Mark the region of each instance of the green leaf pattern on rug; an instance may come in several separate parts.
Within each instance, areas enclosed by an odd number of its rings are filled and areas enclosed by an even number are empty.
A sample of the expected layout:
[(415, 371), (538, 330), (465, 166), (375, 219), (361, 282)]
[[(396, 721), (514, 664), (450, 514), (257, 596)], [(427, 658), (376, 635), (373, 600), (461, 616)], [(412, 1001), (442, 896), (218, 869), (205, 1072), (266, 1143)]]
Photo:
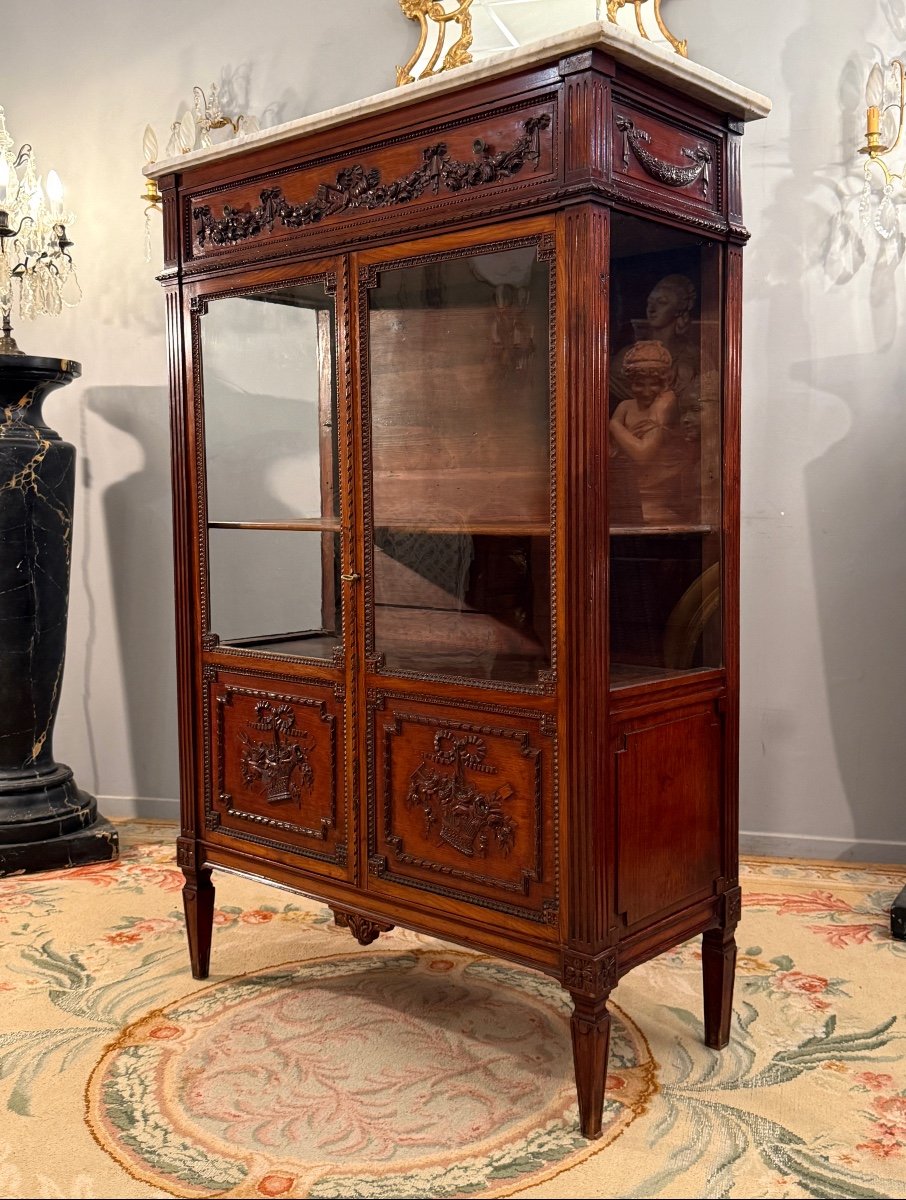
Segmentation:
[(175, 948), (146, 955), (132, 967), (127, 977), (97, 987), (95, 976), (86, 968), (79, 954), (64, 955), (55, 950), (50, 941), (21, 950), (21, 968), (46, 980), (48, 1000), (56, 1007), (85, 1024), (40, 1030), (25, 1030), (0, 1034), (0, 1078), (17, 1077), (6, 1106), (11, 1110), (25, 1116), (31, 1115), (31, 1094), (38, 1077), (53, 1066), (60, 1071), (69, 1070), (82, 1053), (96, 1048), (99, 1037), (110, 1038), (165, 990), (167, 976), (158, 976), (152, 984), (146, 976), (163, 961), (175, 957)]
[[(720, 1053), (711, 1051), (706, 1062), (697, 1066), (682, 1044), (675, 1048), (672, 1074), (662, 1073), (660, 1092), (651, 1114), (657, 1118), (649, 1143), (654, 1149), (674, 1128), (681, 1115), (694, 1132), (683, 1148), (682, 1160), (685, 1170), (712, 1154), (706, 1198), (727, 1196), (734, 1182), (733, 1169), (750, 1149), (755, 1149), (766, 1165), (814, 1198), (890, 1198), (895, 1194), (873, 1188), (865, 1176), (830, 1162), (830, 1158), (807, 1146), (804, 1139), (781, 1124), (727, 1102), (714, 1100), (715, 1093), (779, 1086), (828, 1063), (900, 1061), (900, 1055), (880, 1056), (876, 1053), (897, 1040), (888, 1035), (897, 1018), (892, 1017), (871, 1030), (836, 1033), (837, 1016), (828, 1015), (820, 1035), (807, 1037), (792, 1048), (776, 1051), (766, 1066), (754, 1071), (757, 1054), (752, 1032), (760, 1014), (752, 1004), (743, 1002), (734, 1015), (734, 1028), (729, 1046)], [(628, 1200), (661, 1194), (676, 1182), (676, 1168), (672, 1165), (654, 1173), (629, 1194)], [(687, 1010), (670, 1009), (691, 1030), (703, 1040), (703, 1026), (699, 1019)], [(793, 961), (785, 958), (776, 964), (781, 968), (791, 970)]]
[[(571, 1172), (606, 1196), (898, 1198), (906, 1195), (906, 1094), (898, 969), (906, 947), (889, 939), (889, 905), (903, 881), (883, 870), (756, 862), (743, 882), (745, 899), (732, 1042), (721, 1054), (702, 1046), (699, 942), (694, 939), (632, 972), (615, 996), (604, 1140), (590, 1144), (578, 1135), (569, 1046), (570, 996), (551, 978), (400, 929), (382, 937), (379, 947), (358, 948), (327, 909), (306, 901), (286, 905), (250, 881), (219, 879), (213, 968), (228, 974), (202, 983), (189, 976), (173, 848), (157, 828), (125, 837), (121, 862), (0, 882), (0, 990), (9, 1020), (0, 1035), (0, 1067), (10, 1144), (29, 1147), (11, 1168), (0, 1147), (0, 1188), (6, 1195), (289, 1196), (402, 1198), (507, 1195), (556, 1179), (571, 1194)], [(306, 1039), (306, 1053), (333, 1104), (358, 1087), (343, 1136), (376, 1113), (387, 1158), (331, 1142), (316, 1090), (297, 1107), (296, 1077), (280, 1066), (282, 1036)], [(49, 1179), (36, 1131), (73, 1083), (79, 1113), (85, 1084), (90, 1132), (70, 1112), (61, 1177)], [(255, 1025), (255, 1014), (290, 1000), (301, 981), (321, 994), (321, 1017), (312, 1026), (301, 1003), (282, 1032)], [(223, 1073), (222, 1095), (229, 1101), (233, 1069), (248, 1087), (234, 1115), (223, 1115), (203, 1070), (191, 1085), (182, 1069), (212, 1057)], [(218, 1039), (246, 1005), (245, 1028), (260, 1036), (270, 1064), (258, 1083), (255, 1052), (238, 1042), (219, 1058)], [(274, 1095), (290, 1119), (312, 1119), (309, 1154), (274, 1123)], [(492, 1115), (490, 1134), (482, 1142), (452, 1109), (457, 1102)], [(376, 1008), (359, 1027), (341, 1011), (347, 997), (360, 1001), (374, 991)], [(253, 1135), (259, 1112), (277, 1137), (271, 1145)], [(381, 1009), (403, 1023), (397, 1041), (387, 1038)], [(420, 1102), (435, 1125), (423, 1152)], [(339, 1071), (335, 1049), (349, 1046)]]

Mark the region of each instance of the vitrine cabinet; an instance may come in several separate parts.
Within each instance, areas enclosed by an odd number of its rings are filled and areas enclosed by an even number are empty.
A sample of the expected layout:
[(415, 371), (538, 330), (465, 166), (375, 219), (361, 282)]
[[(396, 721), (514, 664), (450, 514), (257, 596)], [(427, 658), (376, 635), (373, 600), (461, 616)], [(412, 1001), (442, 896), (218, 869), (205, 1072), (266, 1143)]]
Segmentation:
[(161, 164), (170, 349), (182, 813), (179, 851), (193, 974), (208, 974), (216, 867), (238, 871), (322, 899), (363, 944), (399, 923), (521, 962), (557, 977), (569, 992), (581, 1128), (591, 1138), (600, 1132), (608, 1040), (607, 999), (623, 972), (674, 945), (702, 933), (706, 1041), (720, 1048), (729, 1035), (737, 917), (738, 511), (742, 220), (738, 187), (741, 122), (767, 112), (766, 100), (603, 25), (247, 140)]

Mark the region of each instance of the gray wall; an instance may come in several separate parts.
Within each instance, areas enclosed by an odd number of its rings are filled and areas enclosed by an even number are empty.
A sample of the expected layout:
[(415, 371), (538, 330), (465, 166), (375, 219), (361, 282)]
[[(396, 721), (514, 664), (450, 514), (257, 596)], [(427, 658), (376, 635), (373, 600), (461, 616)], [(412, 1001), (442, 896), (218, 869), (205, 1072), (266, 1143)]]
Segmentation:
[[(773, 97), (774, 114), (748, 131), (744, 145), (746, 219), (753, 235), (746, 262), (744, 437), (742, 801), (745, 847), (780, 853), (906, 861), (902, 782), (906, 773), (906, 722), (901, 692), (906, 641), (903, 460), (906, 454), (902, 317), (906, 263), (845, 240), (855, 226), (860, 92), (876, 46), (893, 55), (906, 35), (903, 0), (663, 0), (666, 23), (689, 42), (693, 59)], [(259, 12), (236, 0), (192, 7), (173, 0), (144, 5), (85, 0), (77, 6), (37, 0), (4, 14), (6, 45), (31, 45), (34, 29), (66, 28), (65, 51), (38, 72), (30, 55), (5, 55), (1, 97), (14, 138), (34, 143), (42, 171), (57, 167), (79, 219), (72, 231), (85, 297), (78, 309), (17, 329), (23, 349), (82, 360), (83, 379), (51, 398), (47, 413), (80, 452), (69, 651), (55, 747), (109, 813), (171, 814), (177, 789), (164, 305), (152, 264), (143, 263), (141, 133), (150, 121), (164, 145), (168, 125), (191, 102), (191, 85), (227, 81), (244, 107), (270, 125), (385, 89), (413, 44), (395, 0), (275, 0)]]
[(741, 784), (744, 845), (770, 852), (906, 862), (906, 703), (902, 689), (906, 659), (906, 339), (903, 331), (906, 265), (902, 244), (883, 250), (859, 236), (857, 196), (863, 179), (856, 149), (864, 139), (864, 82), (875, 55), (895, 56), (906, 37), (906, 6), (902, 0), (758, 0), (689, 0), (668, 7), (699, 62), (768, 94), (776, 106), (768, 120), (750, 126), (744, 141), (744, 211), (752, 236), (745, 262), (742, 594), (742, 715)]

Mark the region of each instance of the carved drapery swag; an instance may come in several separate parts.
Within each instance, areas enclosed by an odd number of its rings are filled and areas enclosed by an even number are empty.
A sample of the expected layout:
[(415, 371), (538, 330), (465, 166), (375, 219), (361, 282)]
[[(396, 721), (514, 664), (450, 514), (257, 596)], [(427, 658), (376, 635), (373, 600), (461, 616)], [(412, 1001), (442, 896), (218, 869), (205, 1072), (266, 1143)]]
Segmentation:
[(700, 179), (702, 195), (707, 196), (710, 179), (711, 152), (702, 145), (681, 148), (681, 154), (693, 163), (689, 166), (673, 164), (657, 157), (645, 147), (651, 140), (648, 132), (636, 128), (632, 120), (624, 116), (618, 116), (615, 123), (622, 134), (623, 150), (622, 156), (623, 170), (628, 170), (631, 152), (645, 171), (653, 178), (669, 187), (687, 188)]

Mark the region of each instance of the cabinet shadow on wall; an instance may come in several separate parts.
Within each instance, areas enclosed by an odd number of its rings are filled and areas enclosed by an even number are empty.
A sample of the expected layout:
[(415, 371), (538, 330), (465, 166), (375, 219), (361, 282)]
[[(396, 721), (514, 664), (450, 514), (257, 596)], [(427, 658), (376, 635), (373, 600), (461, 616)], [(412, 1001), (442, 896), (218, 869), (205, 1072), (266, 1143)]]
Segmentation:
[[(179, 795), (173, 605), (172, 529), (167, 388), (163, 387), (96, 387), (85, 390), (86, 409), (135, 439), (144, 456), (140, 469), (106, 488), (102, 500), (104, 531), (93, 539), (95, 550), (103, 537), (106, 541), (113, 598), (113, 612), (122, 670), (130, 760), (139, 815), (174, 818), (177, 814), (171, 801)], [(103, 680), (105, 667), (98, 661), (107, 639), (92, 634), (86, 680)], [(102, 777), (97, 783), (101, 793), (111, 790)]]
[[(141, 468), (105, 489), (102, 503), (117, 636), (125, 697), (130, 760), (140, 815), (176, 817), (172, 802), (179, 794), (173, 604), (172, 513), (167, 389), (151, 387), (87, 388), (85, 399), (87, 410), (135, 439), (144, 456)], [(298, 419), (298, 402), (283, 397), (242, 395), (221, 398), (220, 410), (226, 414), (220, 456), (234, 496), (241, 497), (244, 489), (253, 491), (271, 520), (288, 519), (298, 514), (281, 496), (280, 465), (291, 464), (299, 451), (289, 435)], [(91, 623), (85, 679), (103, 679), (103, 666), (96, 658), (103, 641)], [(257, 439), (247, 436), (250, 404), (269, 414), (272, 436)], [(238, 544), (225, 550), (234, 561), (220, 564), (225, 578), (244, 579), (243, 546)], [(220, 597), (221, 615), (232, 616), (229, 595)], [(87, 575), (84, 560), (75, 569), (74, 586)], [(259, 591), (268, 592), (267, 572), (263, 572)], [(235, 604), (248, 597), (239, 588)], [(97, 789), (107, 791), (102, 777)]]
[[(767, 133), (767, 154), (757, 167), (768, 186), (767, 203), (756, 216), (746, 267), (749, 341), (744, 357), (744, 405), (751, 435), (743, 446), (753, 470), (749, 520), (769, 514), (763, 547), (749, 528), (743, 539), (743, 573), (757, 568), (769, 573), (770, 589), (751, 589), (763, 599), (750, 628), (743, 624), (743, 694), (762, 661), (772, 674), (753, 688), (749, 724), (743, 714), (743, 793), (742, 827), (777, 831), (756, 852), (787, 854), (809, 853), (829, 858), (902, 861), (906, 830), (902, 814), (906, 751), (902, 681), (906, 662), (906, 491), (903, 486), (906, 409), (902, 402), (906, 373), (895, 360), (903, 336), (893, 304), (898, 266), (884, 260), (869, 264), (859, 231), (857, 205), (859, 174), (852, 121), (863, 100), (867, 16), (862, 8), (811, 0), (799, 5), (778, 49), (787, 131)], [(814, 48), (817, 43), (860, 48), (838, 63), (840, 81), (834, 105), (814, 83)], [(868, 303), (878, 354), (814, 354), (815, 347), (865, 345), (857, 306)], [(800, 473), (805, 510), (780, 523), (773, 514), (797, 497)], [(852, 316), (843, 315), (838, 289), (850, 285)], [(777, 728), (764, 725), (764, 705), (776, 705)], [(868, 297), (864, 275), (872, 270)]]
[(793, 364), (792, 377), (843, 401), (851, 417), (846, 434), (805, 466), (805, 491), (830, 719), (839, 771), (852, 819), (855, 846), (841, 858), (873, 857), (881, 861), (902, 861), (906, 827), (903, 816), (903, 780), (906, 775), (906, 705), (903, 700), (903, 680), (906, 669), (906, 496), (903, 448), (906, 444), (906, 370), (889, 357), (862, 354), (821, 358)]

